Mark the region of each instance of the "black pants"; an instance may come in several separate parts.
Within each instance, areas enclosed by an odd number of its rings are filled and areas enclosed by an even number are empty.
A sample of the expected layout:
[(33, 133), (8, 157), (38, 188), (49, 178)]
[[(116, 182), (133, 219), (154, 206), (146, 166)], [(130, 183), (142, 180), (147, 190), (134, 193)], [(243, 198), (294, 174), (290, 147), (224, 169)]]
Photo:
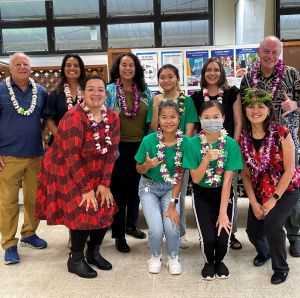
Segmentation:
[(101, 245), (107, 230), (107, 228), (103, 228), (105, 229), (87, 230), (70, 230), (72, 249), (73, 252), (81, 252), (85, 249), (84, 248), (89, 235), (90, 237), (89, 243), (92, 245)]
[[(204, 257), (205, 261), (209, 263), (220, 262), (223, 260), (227, 253), (229, 248), (229, 236), (223, 228), (219, 236), (217, 236), (218, 227), (217, 229), (216, 224), (219, 214), (222, 187), (212, 188), (205, 188), (193, 183), (193, 207), (197, 223), (200, 240), (200, 247)], [(230, 221), (232, 224), (233, 216), (233, 207), (234, 201), (230, 199), (227, 210), (227, 214)]]
[[(114, 217), (114, 221), (112, 225), (112, 238), (120, 238), (125, 236), (125, 226), (136, 227), (138, 217), (140, 200), (138, 194), (138, 188), (140, 177), (136, 170), (136, 162), (134, 157), (140, 145), (140, 142), (120, 142), (118, 150), (119, 149), (120, 156), (116, 161), (111, 180), (111, 191), (118, 206), (119, 210)], [(127, 218), (126, 215), (126, 207), (127, 209)]]
[(247, 227), (246, 231), (250, 241), (255, 247), (258, 254), (265, 257), (271, 255), (272, 265), (272, 269), (276, 272), (288, 272), (289, 268), (286, 260), (287, 256), (286, 251), (286, 236), (283, 227), (286, 220), (289, 215), (298, 201), (300, 193), (300, 189), (293, 191), (286, 191), (274, 207), (263, 220), (258, 220), (254, 214), (251, 206), (249, 206), (248, 214)]

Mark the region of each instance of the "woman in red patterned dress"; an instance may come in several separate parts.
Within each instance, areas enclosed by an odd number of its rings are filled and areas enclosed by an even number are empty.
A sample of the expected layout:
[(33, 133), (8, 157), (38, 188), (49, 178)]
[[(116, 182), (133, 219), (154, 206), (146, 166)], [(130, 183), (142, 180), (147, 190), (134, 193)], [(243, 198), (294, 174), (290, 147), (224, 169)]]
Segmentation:
[(258, 255), (254, 258), (253, 263), (256, 267), (263, 266), (270, 257), (272, 261), (272, 269), (275, 271), (271, 278), (271, 284), (280, 284), (286, 280), (289, 270), (286, 260), (287, 257), (285, 244), (286, 240), (285, 234), (283, 226), (287, 218), (299, 199), (300, 191), (299, 187), (300, 183), (300, 174), (299, 169), (295, 164), (295, 147), (289, 130), (285, 127), (273, 122), (274, 116), (271, 94), (263, 90), (253, 88), (245, 89), (243, 108), (243, 112), (245, 117), (245, 127), (242, 131), (239, 141), (244, 161), (244, 168), (242, 171), (242, 177), (245, 189), (250, 202), (248, 214), (247, 227), (247, 233), (250, 241), (254, 246)]
[[(117, 208), (110, 190), (110, 182), (119, 140), (119, 122), (117, 113), (103, 106), (106, 95), (106, 84), (104, 80), (96, 75), (85, 79), (83, 95), (84, 101), (82, 105), (74, 107), (67, 112), (60, 122), (57, 134), (53, 144), (46, 153), (43, 159), (39, 176), (37, 198), (37, 217), (47, 220), (48, 225), (64, 225), (70, 229), (72, 247), (68, 263), (68, 271), (74, 273), (83, 278), (92, 278), (97, 276), (97, 272), (90, 267), (87, 262), (103, 270), (110, 270), (113, 266), (99, 254), (99, 249), (107, 229), (112, 223)], [(86, 243), (88, 248), (84, 257), (83, 251), (88, 237), (91, 239)]]

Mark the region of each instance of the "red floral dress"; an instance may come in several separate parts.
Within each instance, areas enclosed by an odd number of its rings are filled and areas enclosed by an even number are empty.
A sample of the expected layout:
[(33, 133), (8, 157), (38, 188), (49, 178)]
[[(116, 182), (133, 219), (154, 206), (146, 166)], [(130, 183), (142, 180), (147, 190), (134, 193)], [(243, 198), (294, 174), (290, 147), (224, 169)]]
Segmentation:
[[(73, 230), (88, 230), (104, 228), (112, 224), (114, 214), (117, 212), (117, 205), (115, 204), (109, 208), (105, 205), (96, 211), (90, 205), (89, 212), (85, 211), (85, 206), (79, 207), (83, 194), (92, 190), (96, 191), (99, 184), (106, 187), (110, 187), (111, 174), (114, 166), (119, 138), (119, 117), (114, 111), (107, 109), (108, 124), (110, 127), (109, 135), (111, 139), (112, 145), (108, 146), (104, 143), (104, 125), (102, 121), (99, 128), (100, 144), (108, 148), (107, 154), (99, 154), (96, 150), (92, 127), (88, 118), (82, 107), (74, 107), (66, 113), (59, 124), (58, 131), (53, 144), (46, 152), (41, 164), (41, 167), (38, 178), (38, 184), (36, 214), (37, 218), (47, 220), (47, 225), (64, 225)], [(97, 199), (99, 204), (100, 199), (99, 196)]]
[[(274, 140), (271, 147), (270, 154), (270, 161), (267, 166), (262, 172), (254, 174), (256, 170), (255, 168), (252, 168), (250, 164), (246, 163), (250, 171), (253, 188), (257, 199), (261, 202), (264, 203), (272, 196), (276, 189), (276, 187), (284, 171), (283, 160), (282, 141), (286, 138), (289, 133), (289, 129), (285, 127), (278, 124), (273, 123), (272, 126), (275, 131), (274, 134)], [(300, 187), (300, 173), (299, 169), (296, 165), (293, 177), (286, 189), (292, 191)], [(247, 135), (249, 138), (249, 134), (245, 131), (242, 131), (239, 141), (244, 161), (248, 160), (247, 159), (247, 152), (243, 149), (242, 140)], [(255, 159), (259, 163), (261, 163), (261, 154), (255, 150), (252, 137), (250, 136), (251, 149), (250, 149)], [(265, 141), (261, 142), (261, 146), (265, 146)]]

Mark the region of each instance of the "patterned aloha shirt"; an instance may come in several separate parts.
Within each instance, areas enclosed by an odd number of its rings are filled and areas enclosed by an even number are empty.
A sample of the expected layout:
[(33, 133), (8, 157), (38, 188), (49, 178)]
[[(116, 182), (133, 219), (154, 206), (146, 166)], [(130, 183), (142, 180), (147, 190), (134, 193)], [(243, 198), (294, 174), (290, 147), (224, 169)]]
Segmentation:
[[(294, 68), (290, 66), (285, 66), (282, 81), (277, 91), (274, 96), (273, 102), (273, 106), (276, 114), (276, 121), (281, 124), (289, 128), (292, 137), (295, 144), (296, 151), (299, 155), (300, 151), (300, 146), (298, 134), (299, 122), (299, 113), (296, 111), (290, 113), (283, 118), (281, 116), (283, 112), (281, 106), (283, 99), (283, 92), (286, 92), (287, 96), (292, 100), (297, 101), (299, 107), (300, 105), (300, 75), (298, 71)], [(271, 89), (272, 79), (274, 75), (274, 71), (269, 78), (264, 77), (260, 71), (258, 75), (259, 82), (257, 87), (266, 90)], [(244, 89), (251, 87), (254, 87), (251, 70), (243, 78), (241, 82), (240, 89), (242, 99), (244, 94)]]

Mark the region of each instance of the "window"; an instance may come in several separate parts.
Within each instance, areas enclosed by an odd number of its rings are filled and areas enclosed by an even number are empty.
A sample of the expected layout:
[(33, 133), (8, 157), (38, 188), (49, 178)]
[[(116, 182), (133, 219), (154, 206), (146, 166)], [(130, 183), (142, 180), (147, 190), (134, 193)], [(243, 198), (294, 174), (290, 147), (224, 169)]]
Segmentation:
[(68, 50), (77, 50), (92, 49), (96, 49), (101, 50), (100, 31), (100, 26), (90, 25), (92, 26), (81, 26), (59, 27), (55, 27), (55, 48), (57, 51)]
[(208, 44), (209, 40), (208, 39), (208, 23), (207, 19), (202, 21), (196, 21), (166, 22), (162, 23), (162, 46), (195, 45), (199, 45)]
[(47, 39), (46, 28), (28, 28), (24, 29), (2, 29), (3, 39), (3, 51), (8, 53), (11, 52), (21, 51), (24, 52), (47, 51), (48, 49)]
[(107, 15), (110, 17), (130, 16), (135, 15), (148, 15), (153, 14), (153, 0), (135, 0), (131, 1), (117, 0), (107, 0)]
[(280, 37), (280, 39), (286, 41), (299, 40), (300, 32), (300, 1), (290, 0), (276, 0), (276, 35)]
[(208, 0), (199, 0), (195, 1), (179, 0), (176, 1), (172, 0), (161, 0), (161, 12), (165, 14), (169, 14), (180, 13), (180, 14), (185, 13), (191, 13), (208, 11)]
[(154, 46), (154, 23), (135, 23), (133, 24), (124, 24), (108, 25), (108, 46), (111, 48), (117, 48), (152, 47)]
[(54, 18), (57, 19), (69, 19), (92, 18), (99, 18), (100, 14), (99, 9), (99, 4), (98, 0), (86, 0), (82, 1), (66, 0), (53, 0), (53, 8)]
[(42, 1), (36, 2), (38, 1), (15, 2), (9, 2), (5, 3), (5, 1), (1, 1), (0, 3), (1, 15), (1, 20), (4, 21), (27, 21), (42, 20), (46, 18), (45, 3)]

